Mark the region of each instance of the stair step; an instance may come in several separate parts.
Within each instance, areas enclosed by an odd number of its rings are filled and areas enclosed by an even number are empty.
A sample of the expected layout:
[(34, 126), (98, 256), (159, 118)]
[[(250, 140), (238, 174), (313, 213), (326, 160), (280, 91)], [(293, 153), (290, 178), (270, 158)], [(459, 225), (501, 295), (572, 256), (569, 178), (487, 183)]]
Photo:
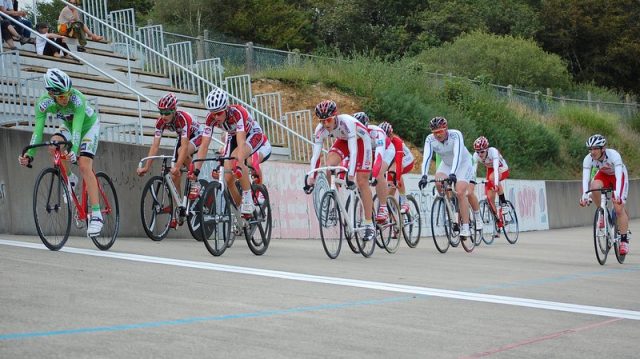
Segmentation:
[[(80, 78), (92, 81), (95, 81), (114, 84), (115, 81), (107, 77), (105, 77), (72, 71), (65, 71), (70, 77), (75, 78)], [(43, 73), (43, 74), (47, 72), (47, 67), (38, 66), (30, 65), (31, 66), (26, 66), (22, 68), (23, 71)]]
[(193, 95), (197, 95), (197, 93), (193, 91), (175, 88), (171, 86), (160, 85), (154, 84), (150, 84), (148, 85), (144, 85), (143, 87), (151, 89), (159, 90), (176, 93), (180, 93)]

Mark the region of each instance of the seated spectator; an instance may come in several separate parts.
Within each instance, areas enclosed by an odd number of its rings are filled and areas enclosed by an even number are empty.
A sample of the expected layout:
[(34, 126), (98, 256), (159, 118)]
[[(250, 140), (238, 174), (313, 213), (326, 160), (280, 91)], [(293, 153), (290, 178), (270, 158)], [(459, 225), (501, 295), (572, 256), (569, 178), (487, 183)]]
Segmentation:
[(9, 20), (3, 19), (0, 22), (0, 30), (2, 34), (2, 39), (7, 45), (10, 50), (15, 50), (16, 48), (14, 40), (19, 40), (22, 45), (23, 45), (29, 41), (24, 38), (16, 31), (14, 27)]
[(42, 35), (48, 39), (53, 41), (60, 46), (66, 49), (67, 51), (66, 55), (58, 48), (53, 45), (47, 41), (43, 38), (39, 37), (36, 38), (36, 51), (38, 55), (44, 55), (58, 57), (58, 58), (65, 57), (70, 57), (68, 45), (65, 42), (66, 37), (58, 34), (48, 32), (49, 28), (46, 23), (40, 23), (36, 25), (36, 30)]
[(19, 26), (20, 25), (12, 24), (12, 25), (19, 35), (24, 38), (29, 40), (24, 41), (27, 43), (35, 44), (35, 39), (30, 38), (31, 34), (32, 22), (25, 18), (27, 16), (27, 12), (18, 10), (18, 0), (0, 0), (0, 10), (10, 16), (17, 21), (21, 23), (25, 26), (24, 28)]
[[(80, 52), (84, 52), (87, 41), (88, 38), (94, 41), (99, 41), (103, 39), (103, 37), (95, 34), (89, 30), (89, 29), (81, 20), (79, 12), (76, 9), (69, 6), (65, 6), (60, 13), (58, 21), (58, 33), (65, 36), (77, 38), (79, 45), (76, 49)], [(69, 3), (77, 6), (77, 0), (69, 0)]]

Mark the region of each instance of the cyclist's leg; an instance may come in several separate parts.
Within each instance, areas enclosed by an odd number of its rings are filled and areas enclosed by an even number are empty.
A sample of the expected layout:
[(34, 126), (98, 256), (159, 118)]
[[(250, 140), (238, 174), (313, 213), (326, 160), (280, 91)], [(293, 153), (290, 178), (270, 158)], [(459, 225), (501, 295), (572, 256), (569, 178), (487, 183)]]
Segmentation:
[(369, 177), (371, 173), (372, 165), (372, 152), (370, 147), (370, 143), (365, 144), (362, 139), (358, 139), (358, 151), (356, 161), (356, 180), (361, 196), (365, 210), (364, 216), (367, 224), (371, 222), (372, 218), (373, 201), (373, 197), (369, 182)]
[(255, 179), (255, 183), (260, 184), (262, 183), (263, 178), (260, 164), (266, 161), (270, 157), (272, 148), (270, 142), (267, 140), (265, 135), (263, 135), (264, 139), (263, 143), (258, 150), (253, 153), (252, 158), (252, 165), (254, 169), (256, 178)]
[(376, 221), (385, 221), (387, 218), (387, 210), (386, 206), (387, 200), (390, 190), (385, 177), (385, 173), (389, 167), (383, 160), (379, 172), (376, 177), (377, 182), (376, 185), (376, 193), (378, 197), (380, 206), (377, 210)]
[[(71, 137), (70, 131), (62, 124), (58, 129), (58, 131), (53, 134), (50, 140), (59, 142), (70, 141)], [(62, 161), (62, 166), (65, 172), (65, 174), (70, 175), (71, 173), (70, 161), (66, 159)], [(56, 146), (49, 146), (48, 149), (50, 156), (53, 156)], [(69, 146), (60, 149), (64, 152), (65, 150), (69, 150), (72, 148)]]
[(81, 175), (86, 186), (89, 199), (90, 209), (88, 209), (90, 219), (87, 234), (98, 234), (102, 228), (102, 216), (100, 206), (100, 201), (97, 180), (93, 168), (94, 157), (98, 147), (100, 127), (100, 123), (97, 119), (93, 126), (82, 136), (81, 145), (79, 151), (78, 165)]
[(627, 240), (628, 222), (628, 215), (625, 206), (626, 201), (628, 194), (628, 180), (627, 173), (628, 172), (624, 171), (621, 185), (622, 187), (620, 191), (621, 195), (622, 203), (619, 204), (614, 201), (614, 208), (616, 212), (616, 219), (621, 236), (623, 240)]

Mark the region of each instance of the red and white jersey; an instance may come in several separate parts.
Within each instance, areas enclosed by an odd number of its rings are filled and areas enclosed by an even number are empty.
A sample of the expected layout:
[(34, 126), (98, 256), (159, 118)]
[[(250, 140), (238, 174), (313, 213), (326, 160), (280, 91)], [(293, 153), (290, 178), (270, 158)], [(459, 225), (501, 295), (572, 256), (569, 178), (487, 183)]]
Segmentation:
[(371, 145), (375, 152), (374, 159), (378, 158), (378, 155), (382, 156), (383, 152), (391, 146), (391, 142), (386, 134), (379, 126), (373, 125), (368, 125), (367, 127), (371, 141)]
[[(314, 139), (313, 155), (311, 161), (311, 170), (315, 169), (318, 165), (324, 139), (331, 137), (348, 141), (348, 145), (351, 158), (357, 158), (357, 141), (362, 140), (365, 151), (371, 151), (371, 140), (368, 129), (365, 126), (352, 116), (347, 114), (341, 114), (334, 117), (336, 124), (334, 129), (330, 131), (325, 128), (322, 123), (318, 124), (315, 130)], [(350, 161), (349, 166), (349, 175), (352, 176), (355, 174), (356, 161)]]
[[(226, 120), (214, 126), (226, 132), (231, 136), (235, 136), (236, 132), (241, 131), (247, 133), (247, 134), (255, 132), (262, 132), (262, 130), (258, 123), (253, 118), (243, 106), (239, 105), (229, 105), (227, 112), (227, 116)], [(214, 117), (211, 113), (207, 118), (203, 136), (207, 137), (211, 137), (213, 133)]]
[(592, 167), (596, 167), (598, 171), (609, 176), (615, 175), (616, 179), (616, 185), (615, 194), (618, 199), (620, 196), (620, 190), (622, 187), (622, 179), (623, 175), (627, 178), (627, 170), (618, 151), (612, 149), (606, 148), (601, 159), (597, 160), (592, 158), (591, 154), (587, 154), (583, 161), (583, 193), (588, 191), (591, 172)]
[(474, 153), (473, 158), (476, 163), (480, 163), (484, 164), (488, 168), (498, 168), (499, 172), (503, 172), (509, 169), (508, 165), (498, 150), (494, 147), (489, 147), (487, 150), (487, 155), (483, 160), (478, 153)]
[(179, 138), (187, 138), (190, 140), (200, 135), (202, 131), (200, 123), (193, 119), (192, 115), (184, 111), (176, 111), (175, 116), (173, 121), (169, 122), (164, 121), (162, 118), (159, 118), (156, 123), (154, 136), (157, 138), (161, 138), (165, 129), (176, 133)]

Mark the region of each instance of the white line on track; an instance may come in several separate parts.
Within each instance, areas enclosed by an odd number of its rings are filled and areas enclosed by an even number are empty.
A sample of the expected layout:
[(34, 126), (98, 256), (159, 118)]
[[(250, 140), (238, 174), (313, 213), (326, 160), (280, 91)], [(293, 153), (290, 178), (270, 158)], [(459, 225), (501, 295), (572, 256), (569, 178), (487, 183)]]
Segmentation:
[[(636, 311), (602, 307), (539, 300), (523, 298), (493, 295), (405, 285), (389, 283), (358, 280), (343, 278), (311, 275), (297, 273), (227, 265), (140, 255), (117, 252), (107, 252), (69, 247), (63, 247), (62, 252), (133, 261), (168, 265), (217, 271), (284, 279), (345, 286), (412, 294), (474, 301), (560, 311), (636, 320), (640, 320), (640, 312)], [(18, 247), (46, 250), (49, 250), (40, 244), (0, 239), (0, 244)]]

